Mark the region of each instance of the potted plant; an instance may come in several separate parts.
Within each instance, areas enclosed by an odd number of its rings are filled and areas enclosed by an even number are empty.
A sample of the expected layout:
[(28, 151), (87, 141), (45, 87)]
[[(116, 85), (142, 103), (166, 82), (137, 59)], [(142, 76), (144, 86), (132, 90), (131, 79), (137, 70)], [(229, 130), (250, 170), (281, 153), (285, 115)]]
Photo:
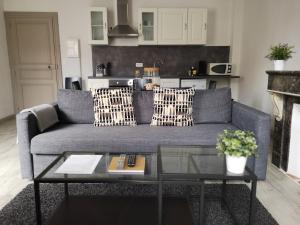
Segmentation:
[(273, 46), (272, 45), (269, 51), (271, 52), (265, 57), (268, 58), (270, 60), (274, 62), (274, 70), (279, 71), (284, 70), (285, 61), (286, 61), (292, 57), (294, 46), (290, 46), (287, 44), (281, 44), (280, 42), (280, 44)]
[(253, 132), (246, 131), (240, 130), (224, 130), (223, 133), (219, 134), (217, 142), (217, 147), (216, 147), (218, 151), (226, 156), (226, 160), (227, 170), (228, 171), (235, 174), (240, 174), (244, 173), (245, 165), (246, 165), (247, 157), (252, 155), (256, 155), (257, 147), (256, 140)]

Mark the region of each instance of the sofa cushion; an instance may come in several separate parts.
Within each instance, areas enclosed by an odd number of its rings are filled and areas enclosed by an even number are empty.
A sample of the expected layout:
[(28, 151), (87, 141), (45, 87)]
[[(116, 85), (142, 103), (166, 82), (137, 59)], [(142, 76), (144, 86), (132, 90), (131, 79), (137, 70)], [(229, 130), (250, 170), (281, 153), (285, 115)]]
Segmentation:
[(132, 88), (119, 88), (115, 89), (93, 89), (92, 92), (94, 103), (94, 111), (95, 117), (94, 126), (98, 127), (101, 126), (135, 126), (136, 124), (133, 105), (133, 92)]
[(134, 96), (133, 101), (135, 113), (137, 124), (150, 124), (152, 119), (153, 111), (154, 113), (153, 106), (153, 91), (134, 91)]
[(33, 138), (31, 142), (31, 152), (35, 154), (59, 154), (65, 151), (82, 151), (113, 152), (125, 151), (132, 152), (156, 152), (158, 145), (215, 145), (216, 143), (217, 135), (225, 129), (238, 129), (230, 124), (198, 124), (191, 127), (152, 127), (148, 125), (139, 125), (135, 127), (95, 127), (91, 124), (59, 124), (46, 132), (38, 135)]
[(193, 104), (193, 99), (195, 92), (194, 88), (184, 89), (162, 88), (154, 88), (153, 92), (154, 94), (154, 111), (152, 119), (151, 126), (178, 126), (180, 127), (185, 126), (193, 126), (192, 108)]
[(204, 123), (227, 123), (231, 121), (231, 110), (232, 106), (231, 93), (231, 88), (222, 88), (221, 89), (207, 90), (197, 90), (194, 97), (193, 110), (193, 116), (195, 124)]
[(60, 121), (63, 123), (88, 124), (90, 124), (94, 122), (93, 102), (92, 94), (88, 91), (70, 90), (66, 90), (62, 89), (58, 91), (58, 97), (57, 95), (58, 100), (59, 116)]

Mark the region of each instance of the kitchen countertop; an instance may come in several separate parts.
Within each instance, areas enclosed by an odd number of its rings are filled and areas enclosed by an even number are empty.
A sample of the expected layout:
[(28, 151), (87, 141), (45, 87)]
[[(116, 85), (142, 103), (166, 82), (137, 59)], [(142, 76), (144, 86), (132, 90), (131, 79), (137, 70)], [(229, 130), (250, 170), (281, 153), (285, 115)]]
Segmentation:
[[(212, 79), (210, 78), (217, 79), (233, 79), (240, 78), (240, 76), (228, 75), (199, 75), (194, 77), (190, 76), (160, 76), (161, 79)], [(88, 79), (133, 79), (136, 77), (130, 76), (126, 76), (122, 77), (116, 76), (109, 76), (99, 77), (89, 76)], [(149, 79), (151, 78), (153, 77), (149, 77)]]

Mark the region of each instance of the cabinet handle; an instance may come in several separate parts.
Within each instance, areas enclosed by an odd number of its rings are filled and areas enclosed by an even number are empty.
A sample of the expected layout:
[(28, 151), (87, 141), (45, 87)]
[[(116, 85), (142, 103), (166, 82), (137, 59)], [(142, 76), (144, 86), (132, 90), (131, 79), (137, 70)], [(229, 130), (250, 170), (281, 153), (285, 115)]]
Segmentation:
[(205, 23), (205, 24), (204, 27), (205, 25), (205, 30), (207, 30), (207, 23)]
[(185, 24), (185, 30), (189, 29), (188, 28), (188, 24), (186, 22)]

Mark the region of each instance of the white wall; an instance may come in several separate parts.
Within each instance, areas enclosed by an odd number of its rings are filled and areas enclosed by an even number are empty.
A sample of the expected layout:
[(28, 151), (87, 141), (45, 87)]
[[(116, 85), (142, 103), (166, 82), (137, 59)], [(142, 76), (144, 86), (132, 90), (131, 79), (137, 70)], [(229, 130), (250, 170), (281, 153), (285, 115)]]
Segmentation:
[(271, 62), (265, 58), (271, 45), (279, 43), (288, 43), (295, 46), (296, 55), (288, 62), (286, 70), (300, 70), (300, 31), (299, 26), (300, 16), (299, 12), (300, 6), (300, 0), (245, 0), (242, 47), (241, 50), (241, 62), (240, 73), (243, 77), (240, 82), (240, 92), (239, 99), (246, 104), (253, 106), (268, 113), (272, 113), (272, 104), (271, 99), (266, 90), (267, 88), (267, 76), (265, 72), (267, 70), (273, 69), (273, 66)]
[[(103, 6), (108, 8), (109, 22), (109, 26), (114, 26), (114, 0), (37, 0), (4, 0), (4, 7), (6, 11), (45, 11), (58, 12), (59, 18), (60, 36), (63, 72), (64, 76), (70, 75), (68, 71), (72, 71), (66, 57), (66, 40), (69, 38), (79, 38), (81, 45), (81, 65), (82, 75), (84, 79), (88, 76), (92, 75), (92, 63), (91, 48), (88, 43), (88, 11), (90, 6)], [(130, 16), (131, 24), (135, 27), (137, 27), (137, 9), (140, 7), (205, 7), (209, 9), (208, 28), (208, 45), (231, 45), (232, 23), (231, 19), (232, 9), (232, 0), (188, 0), (184, 1), (180, 0), (150, 0), (130, 0), (131, 9)], [(122, 40), (119, 39), (111, 44), (116, 45), (137, 45), (137, 39), (130, 39)]]
[(3, 8), (3, 0), (0, 0), (0, 119), (4, 118), (13, 114), (14, 112), (13, 100), (12, 93), (12, 88), (10, 76), (9, 60), (8, 59), (6, 36), (4, 19)]

